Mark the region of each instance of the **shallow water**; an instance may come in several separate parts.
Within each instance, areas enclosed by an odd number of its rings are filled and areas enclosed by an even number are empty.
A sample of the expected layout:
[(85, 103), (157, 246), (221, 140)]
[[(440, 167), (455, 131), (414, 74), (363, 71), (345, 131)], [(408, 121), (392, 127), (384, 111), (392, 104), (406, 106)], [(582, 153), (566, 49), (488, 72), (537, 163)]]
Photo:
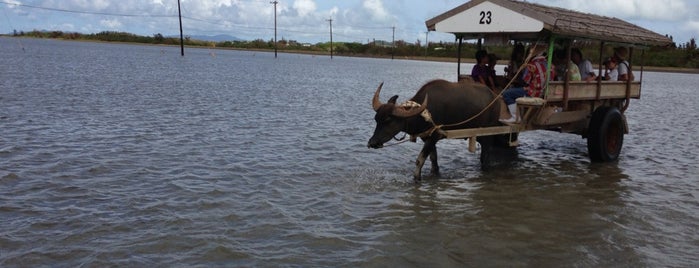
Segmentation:
[(455, 79), (455, 64), (426, 62), (280, 54), (276, 60), (272, 53), (194, 49), (187, 49), (183, 58), (176, 47), (105, 44), (26, 39), (0, 38), (0, 217), (0, 266), (207, 266), (633, 266), (692, 266), (699, 262), (699, 182), (697, 129), (699, 96), (695, 92), (699, 75), (645, 72), (642, 99), (633, 101), (627, 115), (631, 133), (626, 135), (619, 163), (591, 164), (587, 158), (586, 143), (579, 136), (540, 131), (521, 134), (518, 160), (508, 169), (480, 172), (477, 154), (468, 153), (466, 142), (449, 140), (438, 143), (442, 178), (428, 178), (418, 186), (412, 182), (412, 166), (422, 143), (409, 143), (377, 150), (365, 148), (374, 126), (370, 98), (379, 82), (384, 81), (383, 100), (396, 93), (405, 101), (423, 83), (435, 78)]

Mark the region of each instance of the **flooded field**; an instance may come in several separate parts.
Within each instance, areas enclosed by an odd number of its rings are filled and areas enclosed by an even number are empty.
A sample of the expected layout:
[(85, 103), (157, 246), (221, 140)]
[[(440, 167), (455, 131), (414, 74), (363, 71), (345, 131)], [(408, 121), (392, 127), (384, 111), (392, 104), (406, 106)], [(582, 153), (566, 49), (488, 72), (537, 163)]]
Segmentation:
[(695, 137), (699, 120), (698, 75), (646, 72), (641, 100), (634, 100), (626, 114), (630, 128), (618, 163), (593, 164), (588, 161), (586, 141), (578, 136), (541, 131), (521, 134), (518, 160), (511, 167), (481, 172), (477, 154), (468, 153), (465, 141), (448, 140), (438, 143), (442, 178), (427, 177), (419, 186), (412, 182), (413, 163), (422, 143), (411, 143), (375, 150), (365, 148), (374, 126), (370, 100), (377, 85), (384, 80), (383, 100), (396, 93), (405, 101), (424, 83), (434, 78), (455, 79), (455, 63), (329, 57), (272, 53), (195, 49), (187, 49), (181, 58), (177, 47), (101, 44), (47, 40), (0, 38), (0, 56), (3, 60), (0, 75), (0, 266), (193, 266), (384, 266), (407, 267), (481, 266), (686, 267), (699, 264), (699, 143)]

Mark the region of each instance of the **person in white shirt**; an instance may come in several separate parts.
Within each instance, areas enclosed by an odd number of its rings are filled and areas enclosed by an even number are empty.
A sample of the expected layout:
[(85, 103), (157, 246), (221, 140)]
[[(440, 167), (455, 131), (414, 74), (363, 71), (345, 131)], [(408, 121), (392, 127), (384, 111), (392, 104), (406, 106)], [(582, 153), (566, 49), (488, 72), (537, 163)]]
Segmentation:
[(571, 59), (578, 67), (581, 76), (581, 80), (590, 82), (591, 81), (595, 81), (597, 77), (594, 69), (591, 62), (588, 60), (583, 58), (581, 50), (577, 48), (573, 48), (571, 51)]
[(625, 60), (628, 55), (628, 51), (626, 47), (615, 47), (614, 50), (614, 58), (618, 64), (617, 68), (618, 72), (618, 77), (617, 81), (622, 81), (633, 80), (633, 75), (631, 74), (631, 70), (629, 70), (629, 62)]
[(606, 66), (606, 72), (605, 76), (603, 80), (610, 81), (617, 81), (618, 79), (618, 71), (616, 59), (612, 57), (604, 61), (604, 65)]

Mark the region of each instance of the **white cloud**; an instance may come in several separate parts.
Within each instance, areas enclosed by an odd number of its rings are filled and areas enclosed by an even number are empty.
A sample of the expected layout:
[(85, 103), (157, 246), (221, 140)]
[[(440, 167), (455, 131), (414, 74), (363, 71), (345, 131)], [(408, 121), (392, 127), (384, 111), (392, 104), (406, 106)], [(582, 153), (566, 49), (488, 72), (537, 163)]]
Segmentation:
[(61, 23), (63, 24), (54, 25), (48, 29), (53, 30), (70, 32), (75, 30), (75, 25), (74, 25), (70, 23)]
[[(239, 1), (225, 0), (203, 0), (205, 1), (199, 0), (201, 1), (194, 1), (193, 5), (201, 5), (204, 9), (208, 9), (222, 7), (230, 7), (234, 5), (234, 4)], [(185, 3), (192, 6), (192, 2), (186, 1)]]
[[(70, 7), (93, 10), (103, 10), (109, 7), (111, 1), (109, 0), (96, 0), (92, 1), (88, 0), (72, 0), (68, 1), (62, 1), (66, 6)], [(52, 2), (50, 1), (45, 1), (48, 2)]]
[(699, 37), (699, 21), (693, 20), (694, 21), (689, 21), (685, 23), (684, 28), (685, 29), (690, 32), (695, 39), (698, 37)]
[(121, 27), (122, 25), (122, 24), (119, 20), (115, 19), (104, 19), (100, 21), (100, 25), (101, 25), (107, 28), (113, 29), (117, 29)]
[(22, 3), (16, 0), (7, 0), (3, 2), (6, 2), (8, 7), (11, 8), (15, 7), (17, 5), (22, 4)]
[(18, 5), (22, 4), (21, 2), (14, 0), (6, 0), (7, 4), (6, 7), (13, 11), (12, 12), (12, 13), (20, 15), (27, 15), (27, 12), (17, 6)]
[(363, 1), (362, 5), (365, 10), (369, 12), (374, 20), (383, 21), (388, 19), (389, 18), (388, 13), (385, 9), (383, 3), (379, 0), (363, 0)]
[[(373, 38), (386, 40), (391, 38), (390, 26), (396, 26), (396, 39), (411, 42), (417, 39), (424, 39), (425, 26), (424, 21), (461, 4), (469, 0), (437, 0), (433, 1), (393, 0), (344, 0), (340, 1), (296, 0), (280, 0), (277, 6), (278, 30), (284, 38), (306, 42), (318, 42), (327, 40), (328, 18), (332, 17), (335, 36), (339, 41), (365, 41)], [(124, 31), (148, 36), (154, 33), (173, 34), (178, 32), (177, 0), (6, 0), (7, 3), (26, 3), (36, 6), (77, 11), (137, 15), (128, 17), (69, 13), (4, 4), (12, 11), (8, 15), (13, 24), (13, 28), (24, 30), (53, 28), (66, 23), (86, 32), (105, 29)], [(699, 34), (699, 0), (525, 0), (530, 2), (565, 8), (623, 19), (660, 33), (672, 34), (677, 41), (683, 42)], [(267, 39), (273, 35), (274, 6), (267, 0), (181, 0), (185, 34), (198, 35), (228, 34), (250, 40), (260, 38)], [(430, 34), (430, 41), (442, 40), (453, 41), (453, 35)]]
[(111, 1), (109, 0), (96, 0), (92, 1), (88, 1), (91, 2), (93, 6), (97, 9), (103, 9), (107, 8), (110, 4)]
[(699, 1), (693, 0), (588, 0), (584, 1), (574, 0), (529, 0), (532, 2), (551, 6), (555, 6), (579, 11), (594, 14), (615, 17), (635, 24), (661, 34), (668, 34), (673, 36), (675, 42), (684, 43), (699, 33), (693, 22), (699, 19), (696, 14), (699, 14)]
[(536, 2), (545, 5), (555, 6), (579, 11), (589, 13), (613, 17), (628, 20), (632, 19), (641, 20), (647, 19), (652, 20), (675, 21), (680, 21), (687, 18), (689, 14), (688, 7), (685, 0), (588, 0), (584, 1), (576, 0), (541, 0)]
[(305, 17), (315, 12), (316, 10), (316, 5), (314, 1), (312, 0), (295, 0), (293, 4), (293, 8), (297, 11), (299, 16), (301, 17)]

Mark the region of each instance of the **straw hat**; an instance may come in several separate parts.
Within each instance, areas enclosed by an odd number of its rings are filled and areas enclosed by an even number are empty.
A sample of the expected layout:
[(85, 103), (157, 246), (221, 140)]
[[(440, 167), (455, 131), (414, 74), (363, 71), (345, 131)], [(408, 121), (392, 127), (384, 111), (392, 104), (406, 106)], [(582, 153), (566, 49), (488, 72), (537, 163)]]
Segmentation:
[(625, 47), (617, 47), (615, 48), (614, 49), (614, 53), (619, 59), (623, 60), (627, 58), (628, 54), (628, 49)]

